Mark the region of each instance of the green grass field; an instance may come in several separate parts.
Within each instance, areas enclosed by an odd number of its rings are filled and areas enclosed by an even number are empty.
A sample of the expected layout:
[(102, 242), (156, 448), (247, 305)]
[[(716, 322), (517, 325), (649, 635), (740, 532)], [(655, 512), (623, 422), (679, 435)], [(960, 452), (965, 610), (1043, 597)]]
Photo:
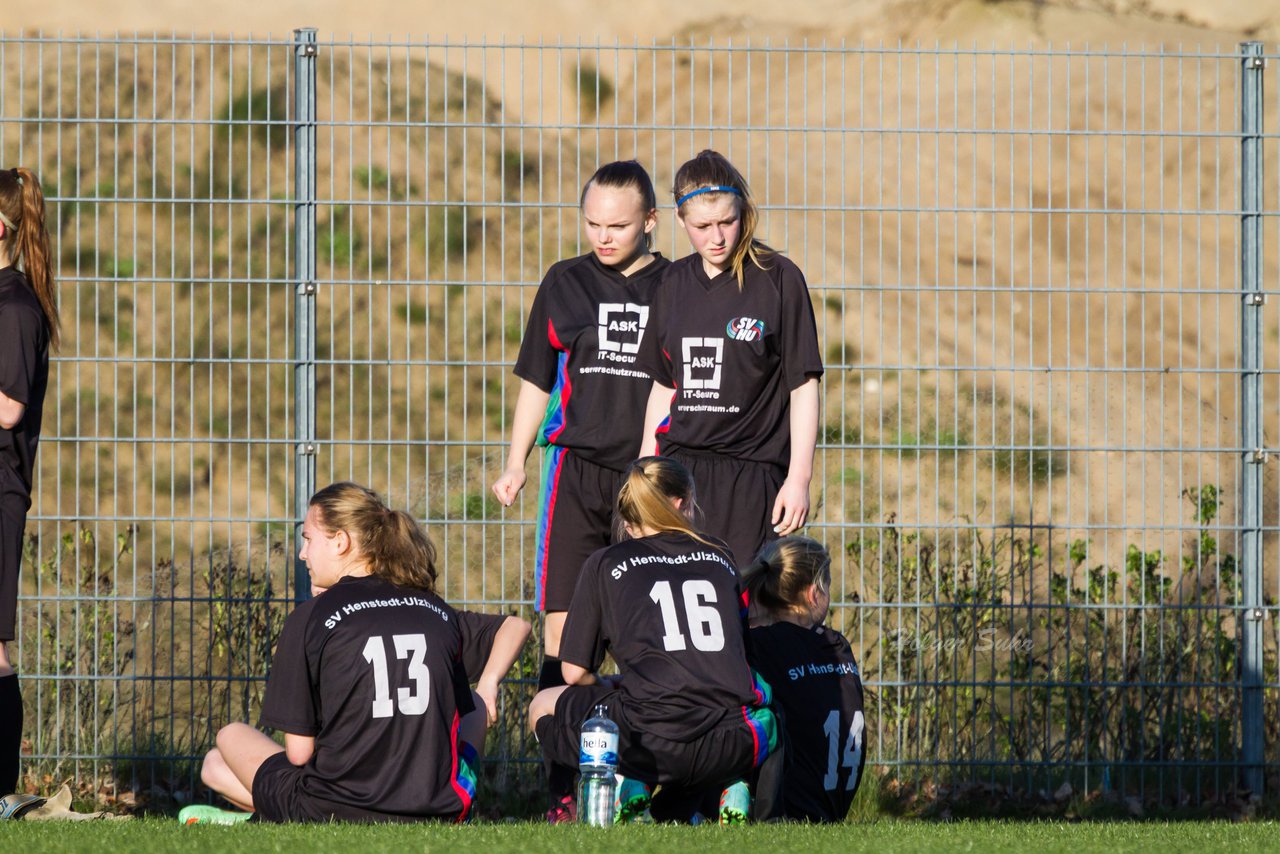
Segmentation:
[(876, 853), (973, 850), (984, 852), (1079, 852), (1089, 850), (1116, 852), (1232, 851), (1274, 850), (1280, 824), (1273, 822), (1236, 823), (1220, 822), (961, 822), (884, 821), (823, 827), (774, 825), (727, 829), (716, 827), (635, 826), (603, 830), (524, 823), (480, 824), (464, 827), (426, 825), (382, 827), (348, 825), (292, 826), (180, 827), (175, 820), (150, 819), (127, 822), (16, 823), (0, 828), (5, 851), (124, 851), (128, 852), (234, 850), (239, 854), (261, 851), (357, 851), (364, 854), (381, 851), (508, 851), (548, 852), (612, 850), (618, 854), (670, 854), (696, 846), (700, 854), (749, 851), (868, 852)]

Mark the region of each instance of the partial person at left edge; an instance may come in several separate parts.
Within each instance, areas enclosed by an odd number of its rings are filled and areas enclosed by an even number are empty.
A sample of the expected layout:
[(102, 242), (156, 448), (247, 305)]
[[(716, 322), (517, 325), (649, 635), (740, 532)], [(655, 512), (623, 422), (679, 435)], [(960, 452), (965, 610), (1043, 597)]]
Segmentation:
[(44, 197), (37, 175), (26, 167), (0, 169), (0, 796), (17, 791), (24, 710), (16, 672), (6, 645), (16, 637), (18, 582), (25, 524), (33, 489), (33, 475), (49, 371), (49, 352), (59, 344), (59, 323), (49, 235), (45, 225)]

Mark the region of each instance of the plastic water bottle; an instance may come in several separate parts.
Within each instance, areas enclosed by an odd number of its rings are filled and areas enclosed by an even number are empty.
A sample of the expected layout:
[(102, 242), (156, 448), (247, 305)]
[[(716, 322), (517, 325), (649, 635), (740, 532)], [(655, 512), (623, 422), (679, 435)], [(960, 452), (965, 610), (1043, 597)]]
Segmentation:
[(618, 726), (607, 716), (607, 707), (602, 704), (596, 706), (593, 716), (584, 722), (581, 732), (579, 766), (580, 774), (578, 811), (579, 821), (591, 826), (604, 827), (614, 824), (616, 793), (616, 775), (618, 764)]

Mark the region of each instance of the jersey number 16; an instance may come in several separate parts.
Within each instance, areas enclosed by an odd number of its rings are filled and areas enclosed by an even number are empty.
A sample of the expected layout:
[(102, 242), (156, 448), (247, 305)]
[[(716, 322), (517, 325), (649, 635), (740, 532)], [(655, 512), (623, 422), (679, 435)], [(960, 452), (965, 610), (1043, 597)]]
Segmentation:
[[(717, 596), (714, 584), (704, 579), (690, 579), (681, 584), (681, 591), (690, 638), (697, 651), (712, 652), (723, 650), (725, 643), (723, 628), (719, 612), (705, 603), (716, 603)], [(662, 640), (666, 651), (682, 651), (687, 649), (686, 638), (681, 632), (671, 581), (657, 581), (650, 590), (650, 599), (660, 606), (664, 632)]]

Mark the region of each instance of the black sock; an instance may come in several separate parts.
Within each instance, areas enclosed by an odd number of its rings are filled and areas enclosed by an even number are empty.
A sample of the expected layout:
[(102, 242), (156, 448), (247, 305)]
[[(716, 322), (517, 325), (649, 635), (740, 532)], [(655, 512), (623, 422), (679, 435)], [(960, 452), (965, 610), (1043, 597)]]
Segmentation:
[(563, 678), (560, 659), (550, 656), (545, 656), (538, 680), (538, 691), (561, 686), (567, 685)]
[(553, 806), (559, 804), (564, 797), (573, 794), (577, 769), (571, 767), (548, 761), (546, 765), (548, 780), (548, 789)]
[(23, 705), (16, 674), (0, 677), (0, 797), (17, 791), (19, 775), (19, 761), (23, 722)]

